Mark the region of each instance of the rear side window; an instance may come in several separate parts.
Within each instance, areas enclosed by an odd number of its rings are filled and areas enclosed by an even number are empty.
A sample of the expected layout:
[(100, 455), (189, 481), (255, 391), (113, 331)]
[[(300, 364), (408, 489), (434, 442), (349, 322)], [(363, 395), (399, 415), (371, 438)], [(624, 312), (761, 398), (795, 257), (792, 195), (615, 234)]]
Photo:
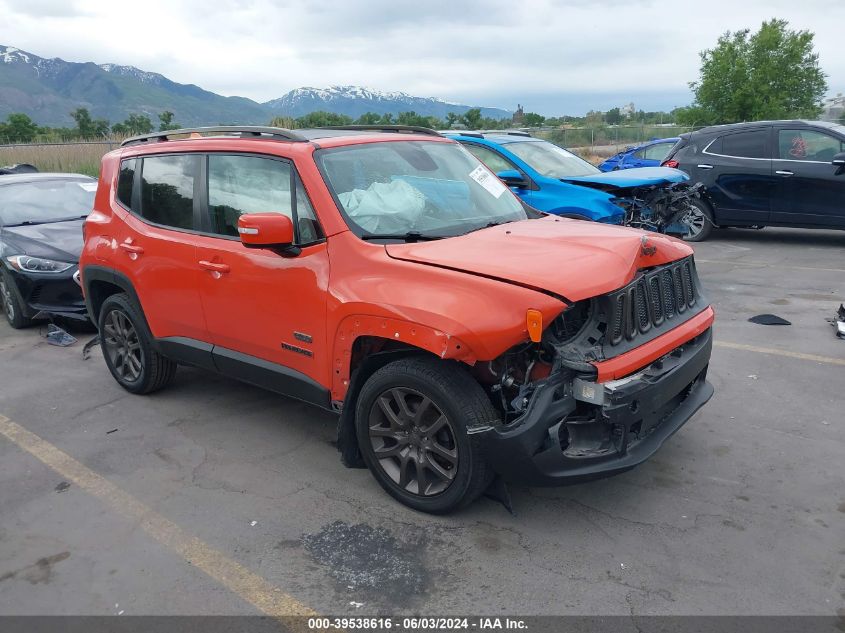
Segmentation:
[[(208, 160), (208, 204), (212, 233), (234, 237), (238, 236), (237, 226), (240, 215), (252, 213), (279, 213), (290, 217), (297, 233), (298, 244), (312, 242), (322, 237), (313, 209), (301, 184), (295, 176), (289, 163), (284, 161), (253, 156), (225, 155), (209, 155)], [(296, 183), (296, 196), (291, 195), (292, 183)]]
[(821, 132), (807, 129), (783, 129), (778, 131), (778, 154), (780, 159), (825, 162), (831, 162), (835, 155), (845, 150), (845, 142)]
[(753, 130), (755, 131), (742, 132), (728, 135), (718, 138), (707, 150), (708, 153), (744, 158), (769, 158), (768, 154), (766, 150), (766, 144), (768, 134), (768, 130)]
[(667, 156), (674, 143), (659, 143), (645, 148), (644, 158), (650, 160), (663, 161)]
[(135, 173), (136, 159), (123, 160), (120, 164), (120, 169), (118, 178), (117, 195), (118, 201), (127, 209), (132, 209), (132, 197)]
[(194, 197), (194, 184), (198, 157), (189, 155), (163, 156), (147, 157), (142, 160), (142, 176), (140, 197), (141, 201), (140, 215), (150, 222), (179, 229), (194, 229), (193, 201)]

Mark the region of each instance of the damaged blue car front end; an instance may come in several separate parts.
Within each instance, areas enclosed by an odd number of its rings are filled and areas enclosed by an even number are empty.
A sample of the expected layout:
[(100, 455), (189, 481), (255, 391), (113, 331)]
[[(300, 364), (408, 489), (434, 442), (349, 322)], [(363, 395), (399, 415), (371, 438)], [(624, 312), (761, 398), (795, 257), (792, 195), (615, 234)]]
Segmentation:
[(458, 132), (447, 135), (458, 141), (496, 173), (525, 202), (538, 210), (557, 215), (606, 223), (625, 225), (684, 236), (688, 231), (683, 219), (689, 212), (689, 199), (698, 195), (698, 186), (689, 184), (689, 175), (679, 170), (661, 167), (642, 168), (611, 172), (603, 172), (571, 152), (543, 140), (531, 137), (524, 133), (495, 133)]

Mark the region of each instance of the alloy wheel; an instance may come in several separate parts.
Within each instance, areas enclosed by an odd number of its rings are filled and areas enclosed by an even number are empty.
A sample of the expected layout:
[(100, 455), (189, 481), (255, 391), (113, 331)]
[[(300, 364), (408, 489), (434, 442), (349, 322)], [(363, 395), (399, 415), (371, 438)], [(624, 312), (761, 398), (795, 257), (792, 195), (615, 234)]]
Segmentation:
[(707, 219), (703, 211), (696, 205), (690, 204), (688, 210), (681, 220), (684, 225), (688, 227), (689, 231), (687, 235), (689, 238), (693, 238), (700, 234), (704, 229)]
[(10, 322), (13, 321), (15, 317), (15, 306), (11, 290), (7, 285), (4, 279), (0, 278), (0, 299), (2, 302), (4, 311)]
[(136, 329), (126, 315), (119, 310), (112, 310), (105, 318), (103, 337), (102, 343), (117, 376), (121, 379), (128, 382), (135, 382), (140, 378), (143, 367), (143, 362), (140, 343)]
[(395, 387), (386, 390), (377, 397), (371, 409), (368, 421), (369, 439), (374, 456), (382, 470), (402, 489), (410, 493), (422, 496), (432, 496), (444, 492), (452, 483), (458, 471), (459, 457), (454, 428), (440, 408), (427, 396), (408, 388)]

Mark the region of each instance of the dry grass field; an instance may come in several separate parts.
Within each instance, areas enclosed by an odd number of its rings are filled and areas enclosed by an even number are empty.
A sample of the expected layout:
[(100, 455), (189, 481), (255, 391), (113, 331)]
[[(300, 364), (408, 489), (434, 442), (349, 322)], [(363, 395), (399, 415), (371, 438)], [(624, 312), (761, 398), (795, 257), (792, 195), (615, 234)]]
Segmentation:
[(83, 143), (4, 146), (0, 147), (0, 166), (27, 163), (35, 165), (41, 172), (57, 172), (80, 173), (96, 177), (99, 173), (100, 161), (103, 155), (120, 144), (114, 143)]

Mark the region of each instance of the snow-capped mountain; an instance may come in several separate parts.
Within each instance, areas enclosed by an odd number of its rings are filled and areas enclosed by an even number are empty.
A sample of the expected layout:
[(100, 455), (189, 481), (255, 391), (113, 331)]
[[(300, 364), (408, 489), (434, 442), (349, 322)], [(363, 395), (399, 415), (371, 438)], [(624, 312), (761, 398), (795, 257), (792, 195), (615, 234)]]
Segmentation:
[[(434, 115), (443, 119), (450, 111), (461, 115), (473, 106), (459, 104), (432, 97), (416, 97), (403, 92), (384, 92), (356, 86), (347, 85), (323, 88), (303, 87), (292, 90), (283, 96), (263, 104), (275, 114), (296, 117), (319, 110), (348, 115), (354, 118), (368, 112), (397, 114), (401, 112), (413, 111), (424, 116)], [(481, 108), (482, 115), (493, 118), (503, 118), (508, 117), (512, 114), (505, 110), (493, 108)]]
[[(367, 112), (399, 114), (410, 110), (424, 116), (433, 115), (443, 119), (450, 111), (460, 115), (471, 107), (434, 98), (422, 98), (399, 92), (381, 92), (353, 86), (335, 86), (327, 88), (298, 88), (277, 99), (261, 104), (243, 97), (224, 97), (191, 84), (179, 84), (160, 74), (125, 65), (68, 62), (58, 58), (47, 59), (11, 46), (0, 45), (0, 121), (13, 112), (24, 112), (40, 125), (65, 126), (74, 124), (69, 113), (80, 107), (87, 108), (93, 118), (102, 118), (114, 123), (122, 121), (132, 114), (144, 114), (157, 123), (157, 115), (166, 110), (173, 111), (175, 121), (186, 126), (224, 124), (266, 124), (275, 116), (299, 116), (320, 110), (357, 117)], [(482, 107), (482, 115), (497, 118), (510, 117), (509, 111)]]

